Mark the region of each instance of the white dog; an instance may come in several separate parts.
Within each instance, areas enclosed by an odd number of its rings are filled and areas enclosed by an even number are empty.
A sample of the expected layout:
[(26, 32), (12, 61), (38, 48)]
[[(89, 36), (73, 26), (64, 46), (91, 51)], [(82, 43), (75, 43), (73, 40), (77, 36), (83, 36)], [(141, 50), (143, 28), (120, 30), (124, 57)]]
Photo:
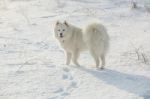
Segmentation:
[[(81, 51), (86, 50), (84, 49), (89, 49), (90, 52), (94, 59), (96, 63), (96, 67), (97, 67), (101, 66), (101, 70), (105, 65), (105, 56), (107, 52), (109, 45), (109, 38), (106, 29), (103, 25), (95, 23), (91, 24), (87, 26), (84, 32), (81, 31), (83, 30), (79, 28), (67, 23), (66, 21), (63, 23), (57, 21), (54, 31), (55, 32), (55, 36), (59, 41), (61, 46), (62, 46), (66, 53), (66, 64), (69, 65), (72, 58), (73, 63), (79, 66), (80, 66), (78, 62), (79, 61), (77, 61)], [(99, 61), (101, 61), (101, 64), (99, 64)]]

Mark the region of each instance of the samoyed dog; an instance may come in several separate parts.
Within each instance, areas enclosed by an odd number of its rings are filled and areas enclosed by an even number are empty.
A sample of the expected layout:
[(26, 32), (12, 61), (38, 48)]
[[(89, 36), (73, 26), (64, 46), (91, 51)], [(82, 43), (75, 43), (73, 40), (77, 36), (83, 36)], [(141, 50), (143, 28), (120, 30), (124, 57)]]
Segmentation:
[(96, 64), (96, 67), (99, 68), (103, 69), (105, 65), (105, 58), (109, 45), (109, 37), (106, 29), (102, 24), (98, 23), (89, 24), (85, 29), (86, 30), (83, 30), (75, 26), (70, 24), (67, 22), (66, 21), (62, 23), (62, 22), (57, 21), (54, 30), (56, 39), (59, 41), (61, 46), (64, 50), (66, 54), (66, 65), (69, 65), (71, 61), (72, 59), (72, 61), (75, 65), (80, 66), (79, 62), (78, 64), (78, 59), (81, 52), (87, 49), (88, 49), (90, 53), (94, 59)]

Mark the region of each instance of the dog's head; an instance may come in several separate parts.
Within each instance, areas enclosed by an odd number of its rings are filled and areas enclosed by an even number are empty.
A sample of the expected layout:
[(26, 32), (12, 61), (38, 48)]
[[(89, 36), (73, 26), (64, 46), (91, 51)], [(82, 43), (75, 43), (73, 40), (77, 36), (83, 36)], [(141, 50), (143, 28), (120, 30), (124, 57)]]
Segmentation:
[(55, 37), (59, 40), (64, 40), (69, 39), (71, 35), (71, 31), (69, 25), (66, 21), (63, 23), (60, 22), (58, 21), (57, 20), (54, 31), (55, 33)]

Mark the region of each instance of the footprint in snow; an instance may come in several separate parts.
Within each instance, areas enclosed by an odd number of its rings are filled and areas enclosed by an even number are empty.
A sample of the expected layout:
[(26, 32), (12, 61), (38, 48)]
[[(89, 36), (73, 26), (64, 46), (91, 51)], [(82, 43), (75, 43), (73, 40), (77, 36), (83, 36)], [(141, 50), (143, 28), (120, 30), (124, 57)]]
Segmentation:
[(64, 72), (62, 76), (62, 79), (67, 80), (73, 80), (73, 76), (71, 75), (74, 75), (70, 72), (69, 68), (65, 67), (63, 69)]
[(69, 85), (67, 89), (68, 90), (72, 90), (73, 88), (77, 88), (78, 83), (76, 83), (78, 82), (74, 80), (74, 77), (73, 72), (71, 72), (69, 68), (65, 67), (63, 68), (64, 74), (63, 72), (62, 79), (68, 81), (69, 81)]
[(60, 93), (64, 91), (63, 88), (60, 88), (56, 90), (55, 89), (54, 93)]
[(65, 79), (63, 80), (68, 79), (68, 75), (66, 73), (62, 75), (62, 78)]
[(70, 70), (66, 67), (64, 67), (63, 70), (65, 72), (69, 72)]
[(77, 87), (77, 82), (76, 81), (72, 81), (70, 85), (72, 87)]

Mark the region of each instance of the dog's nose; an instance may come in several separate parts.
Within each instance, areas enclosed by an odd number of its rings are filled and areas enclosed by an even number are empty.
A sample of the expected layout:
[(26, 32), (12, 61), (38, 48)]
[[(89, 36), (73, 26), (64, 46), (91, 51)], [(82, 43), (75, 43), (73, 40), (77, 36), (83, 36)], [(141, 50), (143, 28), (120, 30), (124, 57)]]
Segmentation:
[(62, 34), (64, 33), (60, 33), (60, 36), (64, 35)]

